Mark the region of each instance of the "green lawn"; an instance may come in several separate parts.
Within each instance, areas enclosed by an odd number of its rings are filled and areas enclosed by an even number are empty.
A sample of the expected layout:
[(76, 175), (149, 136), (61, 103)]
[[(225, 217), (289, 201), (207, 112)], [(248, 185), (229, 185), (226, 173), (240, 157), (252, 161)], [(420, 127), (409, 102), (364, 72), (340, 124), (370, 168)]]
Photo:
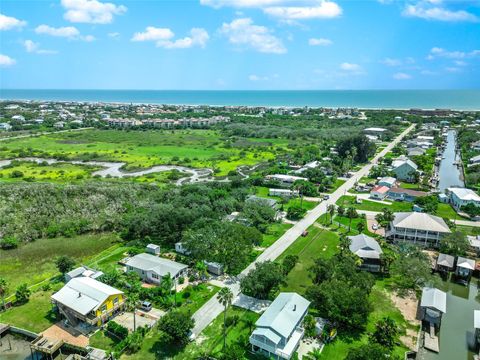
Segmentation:
[(314, 260), (319, 257), (330, 257), (337, 251), (338, 241), (338, 237), (335, 233), (313, 226), (308, 229), (309, 234), (305, 237), (300, 237), (277, 259), (280, 261), (288, 255), (297, 255), (299, 260), (293, 270), (287, 275), (286, 285), (282, 287), (281, 291), (291, 291), (304, 294), (307, 287), (312, 284), (309, 275), (309, 268), (314, 264)]
[(0, 274), (10, 285), (10, 289), (9, 293), (13, 293), (16, 287), (22, 283), (26, 283), (32, 285), (59, 274), (54, 262), (57, 257), (61, 255), (71, 256), (79, 263), (89, 262), (92, 257), (105, 250), (110, 248), (118, 239), (117, 235), (107, 233), (99, 235), (81, 235), (70, 238), (58, 237), (60, 238), (47, 238), (38, 240), (20, 245), (17, 249), (9, 250), (0, 250)]
[(338, 205), (342, 205), (345, 207), (353, 207), (358, 210), (364, 210), (368, 211), (381, 212), (385, 208), (387, 208), (394, 212), (405, 212), (412, 211), (412, 203), (395, 201), (388, 205), (372, 201), (366, 200), (362, 200), (362, 203), (358, 204), (355, 201), (355, 197), (351, 196), (343, 196), (335, 203)]
[[(4, 312), (0, 312), (0, 323), (5, 323), (35, 332), (41, 332), (56, 322), (55, 314), (51, 311), (52, 306), (50, 297), (54, 291), (53, 290), (43, 291), (40, 290), (32, 294), (29, 301), (23, 305), (13, 307)], [(63, 285), (60, 283), (55, 286), (57, 287)]]
[(452, 208), (450, 204), (440, 203), (439, 202), (437, 210), (435, 214), (436, 215), (443, 218), (454, 219), (455, 219), (455, 216), (458, 220), (463, 219), (468, 220), (468, 219), (460, 215), (456, 214), (455, 210)]
[[(299, 199), (300, 198), (290, 198), (287, 203), (283, 205), (283, 208), (286, 212), (290, 206), (300, 206), (307, 211), (312, 209), (318, 205), (318, 203)], [(265, 198), (275, 199), (280, 204), (282, 200), (282, 198), (278, 196), (269, 196), (269, 188), (267, 187), (262, 187), (258, 186), (260, 187), (256, 187), (256, 196), (262, 197)]]
[(263, 240), (260, 246), (265, 248), (270, 246), (277, 240), (289, 229), (294, 225), (282, 223), (274, 223), (269, 226), (266, 233), (264, 234), (263, 235)]
[(475, 236), (480, 235), (480, 227), (467, 226), (459, 225), (458, 225), (457, 224), (456, 229), (463, 232), (468, 235)]
[(0, 158), (13, 158), (19, 155), (25, 156), (36, 156), (46, 158), (57, 156), (80, 160), (122, 161), (127, 163), (126, 168), (130, 170), (149, 167), (153, 165), (171, 163), (196, 167), (206, 167), (215, 168), (217, 175), (222, 176), (242, 165), (251, 165), (274, 158), (278, 148), (288, 144), (288, 140), (274, 139), (244, 139), (232, 142), (231, 138), (225, 138), (218, 132), (211, 130), (160, 130), (138, 131), (104, 130), (93, 129), (80, 132), (59, 133), (36, 137), (10, 140), (3, 143), (0, 152)]
[(332, 186), (328, 188), (328, 193), (333, 193), (335, 191), (342, 185), (346, 182), (346, 180), (338, 179), (336, 179)]
[(99, 330), (94, 335), (89, 338), (89, 345), (96, 348), (111, 351), (114, 347), (119, 341), (119, 340), (109, 334), (105, 331)]

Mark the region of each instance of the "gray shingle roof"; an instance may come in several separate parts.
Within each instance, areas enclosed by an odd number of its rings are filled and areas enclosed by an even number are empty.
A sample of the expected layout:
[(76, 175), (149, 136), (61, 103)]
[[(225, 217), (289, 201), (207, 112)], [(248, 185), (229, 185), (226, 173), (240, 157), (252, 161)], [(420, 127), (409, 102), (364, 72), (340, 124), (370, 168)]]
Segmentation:
[(380, 246), (376, 240), (364, 234), (360, 234), (355, 236), (348, 236), (351, 242), (349, 248), (351, 252), (362, 258), (379, 259), (381, 254), (383, 253)]
[(268, 308), (256, 322), (256, 327), (269, 328), (286, 338), (290, 336), (307, 310), (310, 304), (310, 302), (296, 293), (280, 293)]
[(437, 261), (437, 264), (443, 266), (451, 268), (455, 267), (454, 266), (454, 262), (455, 260), (453, 256), (446, 254), (441, 254), (443, 253), (439, 254)]
[(126, 263), (126, 265), (138, 269), (145, 271), (152, 271), (160, 276), (164, 276), (170, 274), (173, 278), (181, 271), (189, 267), (188, 266), (168, 259), (158, 257), (150, 254), (142, 253), (143, 254), (138, 254), (129, 259)]
[(457, 267), (460, 267), (472, 270), (476, 269), (475, 268), (475, 260), (462, 257), (458, 257), (457, 262)]
[(441, 311), (442, 313), (446, 313), (446, 293), (438, 289), (426, 287), (422, 289), (421, 307), (432, 308)]

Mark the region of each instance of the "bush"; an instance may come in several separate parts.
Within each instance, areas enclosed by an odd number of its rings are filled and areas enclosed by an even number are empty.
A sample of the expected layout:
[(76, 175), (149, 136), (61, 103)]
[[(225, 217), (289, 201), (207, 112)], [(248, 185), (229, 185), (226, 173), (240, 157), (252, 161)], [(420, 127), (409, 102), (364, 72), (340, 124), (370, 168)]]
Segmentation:
[(128, 329), (114, 321), (109, 321), (111, 322), (108, 322), (106, 330), (113, 335), (119, 339), (122, 340), (126, 339), (128, 335)]
[(234, 315), (226, 318), (226, 322), (225, 323), (227, 327), (234, 326), (238, 323), (239, 319), (239, 317), (238, 315)]
[(7, 237), (0, 240), (0, 248), (4, 250), (8, 250), (17, 248), (19, 244), (18, 240), (16, 238), (12, 237)]
[(287, 219), (292, 220), (298, 220), (302, 218), (306, 212), (306, 210), (301, 207), (297, 205), (295, 205), (289, 207), (287, 213)]
[(23, 304), (28, 303), (31, 292), (28, 288), (27, 284), (24, 283), (17, 287), (15, 294), (16, 302), (18, 304)]
[(294, 255), (288, 255), (283, 259), (282, 263), (284, 274), (288, 274), (295, 266), (298, 261), (298, 256)]

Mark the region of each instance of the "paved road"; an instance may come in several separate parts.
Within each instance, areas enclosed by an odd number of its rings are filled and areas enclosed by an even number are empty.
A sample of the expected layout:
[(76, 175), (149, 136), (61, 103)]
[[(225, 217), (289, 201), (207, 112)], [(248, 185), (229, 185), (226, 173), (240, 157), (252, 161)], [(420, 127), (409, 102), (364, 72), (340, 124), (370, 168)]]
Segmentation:
[[(334, 192), (330, 195), (330, 199), (321, 203), (309, 212), (303, 219), (298, 222), (273, 244), (257, 257), (257, 259), (248, 266), (238, 277), (244, 276), (254, 268), (257, 263), (269, 260), (274, 260), (278, 257), (308, 228), (315, 223), (320, 216), (325, 213), (329, 204), (333, 204), (363, 177), (368, 175), (373, 165), (377, 164), (378, 160), (384, 156), (395, 146), (400, 142), (402, 138), (410, 132), (414, 127), (412, 124), (384, 149), (374, 157), (370, 163), (366, 165), (357, 172), (343, 184)], [(196, 337), (222, 312), (223, 308), (215, 296), (214, 296), (198, 310), (193, 316), (195, 322), (195, 326), (192, 332)], [(235, 298), (240, 292), (238, 279), (232, 279), (224, 284), (232, 290)]]

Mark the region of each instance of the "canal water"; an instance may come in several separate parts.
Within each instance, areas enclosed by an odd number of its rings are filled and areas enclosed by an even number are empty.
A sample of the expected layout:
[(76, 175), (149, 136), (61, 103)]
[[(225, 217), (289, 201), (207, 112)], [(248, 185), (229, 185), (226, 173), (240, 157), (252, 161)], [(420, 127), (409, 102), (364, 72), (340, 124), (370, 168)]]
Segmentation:
[(448, 188), (453, 186), (460, 187), (464, 187), (464, 181), (462, 180), (463, 176), (461, 167), (457, 167), (454, 163), (461, 160), (456, 151), (456, 134), (455, 130), (448, 130), (447, 137), (447, 141), (445, 149), (442, 155), (443, 159), (441, 161), (439, 169), (439, 191), (444, 192)]
[(472, 348), (474, 345), (474, 331), (473, 324), (474, 310), (480, 310), (480, 302), (476, 300), (477, 292), (477, 281), (472, 279), (471, 283), (469, 287), (464, 286), (448, 281), (444, 281), (437, 287), (447, 293), (447, 312), (443, 315), (442, 320), (439, 340), (440, 350), (439, 354), (423, 349), (420, 351), (419, 360), (472, 360), (474, 353)]
[(33, 360), (31, 356), (30, 346), (30, 342), (20, 337), (8, 334), (0, 338), (0, 360)]

